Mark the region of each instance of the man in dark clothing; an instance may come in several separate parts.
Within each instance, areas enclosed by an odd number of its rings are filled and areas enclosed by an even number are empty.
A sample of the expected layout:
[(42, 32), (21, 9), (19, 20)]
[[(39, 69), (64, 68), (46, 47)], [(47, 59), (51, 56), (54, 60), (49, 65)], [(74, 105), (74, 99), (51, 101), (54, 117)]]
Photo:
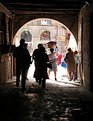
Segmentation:
[[(38, 48), (34, 50), (33, 54), (32, 55), (32, 59), (34, 60), (35, 68), (36, 69), (38, 67), (37, 62), (39, 57), (37, 56), (39, 56), (38, 52), (40, 51), (38, 51), (40, 47), (44, 47), (43, 46), (40, 42), (38, 45)], [(36, 82), (40, 82), (39, 81), (36, 77)]]
[(25, 40), (23, 39), (20, 40), (20, 45), (14, 49), (13, 53), (13, 57), (16, 58), (16, 85), (18, 88), (20, 80), (20, 75), (22, 75), (21, 86), (22, 86), (22, 90), (25, 90), (26, 76), (27, 71), (30, 65), (30, 58), (29, 60), (30, 56), (29, 52), (27, 48), (24, 48), (24, 46)]
[(34, 59), (35, 63), (38, 58), (38, 49), (41, 47), (43, 47), (43, 45), (39, 43), (38, 46), (38, 48), (34, 50), (33, 54), (32, 55), (33, 61)]

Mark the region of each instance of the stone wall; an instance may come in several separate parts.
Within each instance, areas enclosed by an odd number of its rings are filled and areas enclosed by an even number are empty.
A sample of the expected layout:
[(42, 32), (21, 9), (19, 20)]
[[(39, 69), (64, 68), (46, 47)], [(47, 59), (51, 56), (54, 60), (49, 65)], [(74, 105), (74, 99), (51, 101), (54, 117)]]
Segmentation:
[(1, 56), (0, 65), (0, 85), (2, 85), (10, 81), (11, 81), (12, 77), (12, 54), (5, 54)]
[(93, 33), (93, 32), (90, 31), (90, 16), (92, 12), (93, 14), (93, 5), (91, 4), (85, 4), (87, 5), (83, 6), (80, 12), (79, 18), (79, 22), (78, 35), (78, 43), (79, 51), (81, 59), (80, 62), (81, 60), (82, 66), (81, 64), (82, 74), (83, 84), (89, 91), (90, 89), (91, 86), (93, 89), (93, 83), (91, 83), (90, 76), (90, 43), (91, 39), (90, 37), (90, 33)]

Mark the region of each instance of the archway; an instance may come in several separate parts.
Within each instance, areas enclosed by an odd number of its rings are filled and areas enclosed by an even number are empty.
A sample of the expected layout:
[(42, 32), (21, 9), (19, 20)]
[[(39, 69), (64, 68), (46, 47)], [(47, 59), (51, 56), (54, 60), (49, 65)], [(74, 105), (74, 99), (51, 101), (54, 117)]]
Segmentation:
[[(13, 41), (13, 45), (14, 43), (17, 47), (19, 45), (20, 37), (21, 39), (23, 32), (25, 37), (27, 37), (25, 36), (29, 34), (30, 36), (31, 37), (25, 39), (28, 39), (28, 43), (32, 43), (33, 48), (36, 48), (38, 43), (44, 43), (45, 38), (41, 40), (41, 37), (40, 39), (42, 32), (44, 36), (45, 33), (48, 36), (49, 33), (49, 37), (46, 40), (46, 42), (52, 41), (56, 41), (57, 42), (60, 49), (62, 48), (64, 49), (60, 51), (64, 51), (65, 47), (72, 46), (70, 47), (74, 50), (77, 50), (77, 44), (75, 38), (73, 34), (66, 26), (59, 22), (55, 20), (48, 18), (38, 18), (40, 19), (35, 19), (30, 21), (25, 24), (19, 29), (14, 37)], [(73, 42), (75, 42), (74, 43), (74, 47), (72, 47)], [(70, 41), (74, 41), (72, 42)]]
[[(40, 19), (35, 19), (31, 21), (30, 21), (21, 27), (16, 34), (14, 38), (13, 43), (14, 44), (17, 46), (19, 45), (20, 38), (22, 38), (22, 33), (26, 34), (23, 32), (29, 32), (31, 35), (31, 41), (26, 41), (31, 48), (32, 48), (30, 52), (31, 56), (32, 54), (34, 49), (37, 48), (38, 43), (42, 43), (45, 47), (48, 53), (48, 48), (47, 43), (53, 41), (57, 43), (57, 45), (58, 49), (63, 56), (64, 57), (66, 53), (68, 47), (71, 47), (73, 51), (77, 50), (78, 48), (77, 49), (77, 44), (75, 38), (72, 33), (66, 26), (59, 22), (55, 20), (47, 18), (38, 18)], [(64, 74), (62, 76), (66, 75), (67, 77), (67, 72), (65, 68), (64, 70)], [(33, 73), (32, 72), (32, 76), (30, 72), (29, 76), (32, 77)], [(31, 66), (32, 68), (32, 65)], [(33, 70), (34, 72), (34, 69)]]
[(24, 38), (26, 42), (31, 42), (32, 40), (32, 36), (30, 32), (28, 31), (24, 31), (21, 33), (21, 37), (23, 40)]

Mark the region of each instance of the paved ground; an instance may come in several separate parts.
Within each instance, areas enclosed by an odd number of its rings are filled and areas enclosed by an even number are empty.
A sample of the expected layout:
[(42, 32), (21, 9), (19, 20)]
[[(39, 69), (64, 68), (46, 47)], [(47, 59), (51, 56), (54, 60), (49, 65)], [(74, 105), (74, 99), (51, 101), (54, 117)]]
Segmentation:
[(51, 79), (52, 80), (47, 80), (46, 89), (43, 90), (41, 87), (42, 86), (37, 84), (34, 79), (30, 79), (27, 83), (26, 86), (27, 88), (25, 92), (22, 92), (20, 87), (16, 88), (15, 83), (16, 82), (8, 83), (4, 86), (0, 88), (0, 121), (93, 121), (93, 94), (85, 90), (80, 83), (81, 82), (75, 81), (77, 82), (71, 81), (71, 82), (65, 79), (67, 78), (63, 77), (62, 78), (62, 79), (57, 81), (57, 82)]

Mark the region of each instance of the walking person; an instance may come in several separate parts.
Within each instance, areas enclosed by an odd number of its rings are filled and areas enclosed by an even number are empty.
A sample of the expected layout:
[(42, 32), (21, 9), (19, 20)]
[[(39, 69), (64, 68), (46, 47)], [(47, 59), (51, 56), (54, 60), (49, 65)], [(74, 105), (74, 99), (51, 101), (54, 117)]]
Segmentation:
[(48, 79), (49, 78), (47, 72), (47, 62), (49, 62), (49, 59), (44, 47), (43, 46), (38, 49), (38, 50), (36, 63), (34, 75), (34, 78), (38, 80), (39, 85), (42, 84), (42, 85), (43, 90), (46, 86), (46, 79)]
[[(39, 56), (38, 51), (39, 53), (39, 48), (42, 47), (44, 46), (40, 43), (39, 43), (37, 47), (39, 47), (37, 48), (33, 51), (32, 58), (34, 61), (35, 69), (38, 68), (37, 62), (39, 57), (37, 56)], [(37, 83), (38, 82), (40, 81), (36, 78), (35, 77)]]
[(64, 60), (67, 65), (67, 70), (69, 75), (69, 79), (71, 82), (72, 78), (74, 81), (76, 68), (75, 61), (74, 53), (71, 48), (68, 48), (68, 51), (64, 59)]
[[(30, 80), (27, 78), (29, 68), (30, 66), (31, 63), (32, 65), (31, 57), (30, 55), (27, 61), (28, 61), (28, 68), (26, 74), (26, 80)], [(26, 43), (24, 43), (24, 48), (26, 48), (27, 50), (28, 44)]]
[(62, 54), (58, 51), (56, 54), (58, 59), (57, 60), (57, 65), (61, 65), (62, 61)]
[(79, 58), (78, 51), (75, 51), (74, 54), (75, 58), (76, 70), (75, 75), (75, 79), (73, 80), (77, 80), (78, 76), (78, 68)]
[(57, 60), (56, 51), (55, 53), (53, 48), (50, 48), (50, 54), (48, 55), (50, 63), (52, 64), (52, 69), (49, 69), (49, 75), (51, 71), (54, 71), (55, 80), (57, 80)]
[(27, 72), (29, 65), (29, 60), (30, 56), (29, 52), (27, 48), (24, 48), (24, 46), (25, 40), (23, 39), (20, 40), (20, 45), (14, 49), (13, 53), (13, 57), (16, 58), (16, 86), (19, 87), (20, 77), (21, 76), (22, 76), (21, 85), (23, 92), (26, 88), (25, 87), (26, 80)]

